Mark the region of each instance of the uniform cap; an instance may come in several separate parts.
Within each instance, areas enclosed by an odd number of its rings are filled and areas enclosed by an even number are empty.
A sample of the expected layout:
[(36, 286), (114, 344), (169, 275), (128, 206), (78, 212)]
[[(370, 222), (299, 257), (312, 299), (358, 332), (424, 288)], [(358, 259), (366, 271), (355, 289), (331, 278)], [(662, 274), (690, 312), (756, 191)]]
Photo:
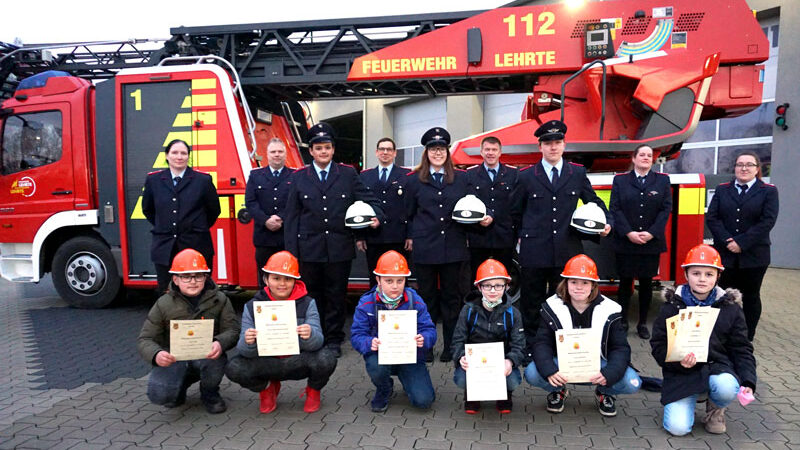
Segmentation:
[(451, 139), (449, 132), (445, 129), (441, 127), (435, 127), (430, 129), (423, 134), (421, 139), (421, 143), (425, 148), (433, 146), (440, 146), (449, 147)]
[(578, 230), (587, 234), (598, 234), (604, 231), (606, 223), (606, 216), (604, 211), (596, 204), (592, 202), (589, 202), (577, 208), (574, 212), (571, 219), (571, 225)]
[(472, 194), (468, 194), (457, 201), (451, 216), (454, 221), (461, 223), (476, 223), (481, 221), (486, 215), (486, 206), (479, 198)]
[(479, 265), (477, 270), (474, 285), (478, 285), (484, 281), (491, 279), (502, 278), (511, 281), (511, 279), (504, 265), (495, 259), (488, 259)]
[(274, 254), (268, 259), (262, 270), (267, 273), (271, 273), (296, 279), (300, 279), (298, 260), (288, 251), (283, 250)]
[(324, 122), (320, 122), (309, 128), (309, 144), (312, 145), (316, 143), (334, 142), (335, 134), (333, 128), (328, 124)]
[(393, 250), (390, 250), (381, 255), (378, 260), (373, 273), (378, 276), (396, 276), (407, 277), (411, 275), (407, 262), (404, 256), (398, 252)]
[(681, 267), (685, 269), (691, 266), (696, 266), (713, 267), (719, 269), (720, 271), (724, 270), (720, 255), (714, 247), (706, 244), (700, 244), (690, 249), (688, 252)]
[(534, 136), (538, 138), (539, 142), (541, 142), (564, 139), (567, 129), (566, 124), (559, 120), (551, 120), (543, 124), (534, 132)]
[(193, 249), (184, 249), (175, 255), (169, 272), (173, 274), (195, 273), (202, 272), (210, 272), (205, 259), (201, 253)]
[(345, 226), (356, 229), (365, 228), (370, 226), (372, 218), (376, 217), (376, 214), (373, 208), (368, 204), (360, 200), (355, 202), (346, 210), (345, 219)]
[(564, 278), (580, 279), (598, 282), (599, 278), (597, 272), (597, 267), (595, 263), (591, 258), (584, 254), (578, 254), (567, 261), (567, 262), (561, 275)]

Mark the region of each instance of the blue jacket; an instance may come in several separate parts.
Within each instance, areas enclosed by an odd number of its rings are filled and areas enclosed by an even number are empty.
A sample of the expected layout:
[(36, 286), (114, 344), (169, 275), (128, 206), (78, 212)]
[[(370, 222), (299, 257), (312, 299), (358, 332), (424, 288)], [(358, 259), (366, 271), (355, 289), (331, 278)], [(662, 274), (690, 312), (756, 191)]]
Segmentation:
[(487, 208), (487, 214), (493, 218), (492, 223), (487, 227), (478, 226), (472, 227), (468, 233), (469, 248), (512, 249), (515, 245), (515, 232), (511, 215), (512, 195), (517, 183), (518, 169), (499, 163), (498, 171), (493, 182), (490, 178), (483, 164), (479, 165), (469, 168), (466, 172), (468, 183), (468, 193), (474, 195), (484, 202)]
[[(757, 179), (752, 187), (746, 192), (743, 199), (739, 198), (738, 190), (732, 182), (722, 183), (716, 189), (706, 215), (706, 222), (714, 238), (714, 247), (719, 251), (724, 266), (735, 266), (737, 262), (740, 268), (765, 267), (770, 264), (770, 230), (774, 227), (779, 209), (779, 200), (777, 187)], [(742, 253), (736, 254), (727, 250), (727, 241), (730, 237), (742, 248)]]
[[(638, 181), (636, 173), (632, 171), (614, 176), (612, 186), (609, 210), (614, 220), (614, 226), (612, 232), (614, 248), (617, 253), (628, 254), (658, 254), (667, 250), (665, 235), (665, 227), (672, 209), (672, 197), (670, 181), (668, 175), (651, 171), (646, 176), (644, 185)], [(632, 231), (646, 231), (653, 235), (653, 239), (642, 245), (635, 244), (628, 239), (627, 234)]]
[(284, 229), (270, 231), (265, 225), (266, 220), (274, 214), (285, 220), (285, 208), (290, 186), (289, 179), (294, 170), (284, 166), (278, 178), (273, 176), (270, 167), (251, 170), (246, 186), (245, 201), (248, 212), (252, 215), (254, 224), (253, 235), (253, 242), (255, 246), (270, 247), (284, 247)]
[[(351, 329), (351, 344), (354, 349), (363, 355), (374, 353), (371, 349), (372, 339), (378, 337), (378, 326), (377, 311), (389, 309), (377, 297), (377, 287), (374, 287), (362, 295), (356, 308)], [(395, 310), (409, 310), (413, 309), (417, 311), (417, 334), (424, 336), (424, 344), (417, 352), (417, 362), (424, 361), (425, 353), (435, 345), (437, 338), (436, 328), (431, 319), (425, 303), (414, 289), (406, 287), (404, 293), (404, 298)]]
[(367, 243), (404, 243), (407, 236), (407, 222), (404, 202), (407, 191), (404, 186), (406, 177), (410, 170), (395, 164), (392, 169), (387, 175), (387, 182), (384, 186), (380, 181), (380, 168), (373, 168), (362, 171), (359, 176), (362, 182), (368, 190), (374, 193), (384, 211), (385, 219), (377, 229), (366, 228), (362, 234)]

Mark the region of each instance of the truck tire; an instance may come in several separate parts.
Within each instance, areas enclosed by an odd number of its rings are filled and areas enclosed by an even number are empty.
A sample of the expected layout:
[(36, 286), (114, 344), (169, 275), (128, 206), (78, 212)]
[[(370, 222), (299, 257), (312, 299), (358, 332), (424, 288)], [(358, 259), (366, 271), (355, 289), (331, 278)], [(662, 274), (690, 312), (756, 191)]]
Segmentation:
[(53, 283), (58, 293), (71, 307), (91, 309), (102, 308), (110, 304), (117, 296), (120, 290), (121, 280), (112, 254), (108, 246), (96, 238), (85, 236), (79, 236), (68, 240), (58, 248), (53, 257), (52, 268)]

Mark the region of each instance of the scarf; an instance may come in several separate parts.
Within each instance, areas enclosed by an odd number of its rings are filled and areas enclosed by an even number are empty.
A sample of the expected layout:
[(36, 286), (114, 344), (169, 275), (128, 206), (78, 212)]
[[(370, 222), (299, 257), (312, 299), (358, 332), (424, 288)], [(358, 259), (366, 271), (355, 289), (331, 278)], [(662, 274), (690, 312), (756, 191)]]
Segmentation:
[(379, 288), (377, 290), (378, 297), (381, 301), (381, 302), (385, 304), (387, 308), (392, 310), (397, 308), (400, 302), (403, 298), (403, 292), (401, 291), (400, 295), (393, 299), (389, 297)]
[(699, 300), (693, 293), (691, 289), (688, 284), (682, 289), (681, 296), (684, 302), (688, 306), (709, 306), (713, 304), (716, 300), (717, 294), (717, 289), (713, 288), (705, 300)]
[(495, 302), (491, 302), (484, 296), (482, 299), (483, 306), (489, 310), (493, 310), (496, 307), (502, 303), (503, 297), (499, 297), (497, 301)]

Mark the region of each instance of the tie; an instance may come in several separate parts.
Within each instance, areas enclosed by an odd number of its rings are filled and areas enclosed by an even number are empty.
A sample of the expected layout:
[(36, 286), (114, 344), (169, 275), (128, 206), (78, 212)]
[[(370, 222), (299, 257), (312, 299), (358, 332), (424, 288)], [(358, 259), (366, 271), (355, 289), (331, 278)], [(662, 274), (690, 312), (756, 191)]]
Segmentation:
[(280, 173), (280, 171), (276, 170), (273, 171), (273, 176), (276, 178), (278, 178)]
[(177, 187), (181, 180), (181, 177), (179, 176), (177, 176), (173, 178), (174, 186)]
[(551, 182), (553, 186), (556, 186), (559, 178), (558, 171), (556, 167), (552, 167), (551, 172), (552, 176), (551, 178)]
[(646, 178), (645, 176), (637, 176), (637, 178), (640, 184), (644, 185)]
[(323, 170), (321, 170), (320, 173), (320, 179), (322, 183), (325, 183), (327, 175), (327, 171)]
[(440, 187), (442, 186), (442, 174), (440, 173), (434, 173), (433, 176), (435, 180), (437, 185)]
[(488, 171), (490, 178), (492, 182), (495, 180), (496, 174), (496, 169), (488, 169)]
[(737, 184), (737, 186), (740, 190), (739, 192), (739, 196), (740, 198), (744, 196), (745, 195), (748, 188), (747, 184)]
[(383, 168), (382, 167), (380, 180), (381, 184), (386, 184), (387, 180), (387, 168)]

